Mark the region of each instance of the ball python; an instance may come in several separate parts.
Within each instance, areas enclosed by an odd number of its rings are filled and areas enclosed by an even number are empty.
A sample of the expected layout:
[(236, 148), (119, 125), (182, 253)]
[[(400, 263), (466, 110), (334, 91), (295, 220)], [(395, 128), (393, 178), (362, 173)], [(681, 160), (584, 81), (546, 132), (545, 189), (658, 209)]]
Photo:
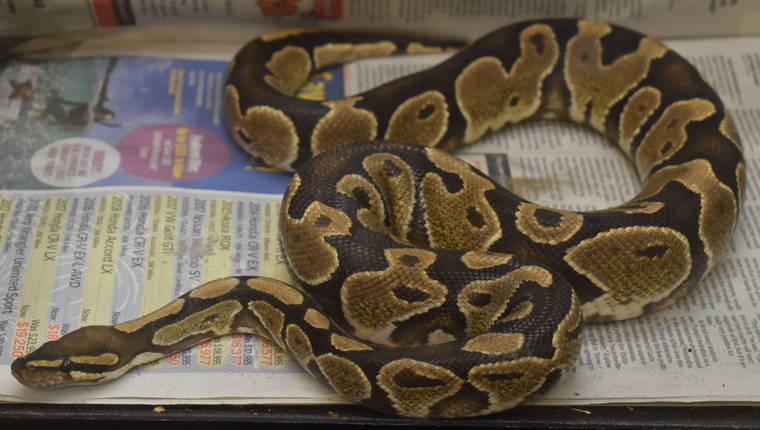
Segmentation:
[[(745, 171), (739, 136), (720, 98), (691, 64), (657, 40), (608, 23), (567, 19), (521, 22), (501, 28), (469, 44), (437, 66), (350, 97), (324, 101), (299, 100), (293, 94), (316, 70), (360, 58), (389, 54), (443, 51), (458, 44), (446, 40), (324, 29), (296, 30), (262, 36), (241, 49), (228, 69), (224, 97), (226, 122), (233, 138), (252, 157), (268, 165), (296, 172), (284, 195), (280, 216), (281, 245), (298, 287), (271, 279), (243, 276), (225, 278), (199, 286), (149, 315), (113, 326), (91, 326), (78, 329), (14, 362), (12, 372), (24, 385), (43, 386), (98, 383), (113, 379), (130, 369), (209, 338), (239, 331), (268, 337), (287, 350), (313, 376), (350, 400), (383, 412), (413, 417), (453, 417), (479, 415), (505, 410), (552, 385), (572, 364), (579, 348), (582, 324), (631, 318), (669, 306), (703, 278), (726, 247), (742, 205)], [(632, 200), (616, 207), (582, 213), (545, 207), (514, 195), (449, 152), (507, 125), (549, 117), (583, 124), (609, 138), (631, 160), (643, 184)]]

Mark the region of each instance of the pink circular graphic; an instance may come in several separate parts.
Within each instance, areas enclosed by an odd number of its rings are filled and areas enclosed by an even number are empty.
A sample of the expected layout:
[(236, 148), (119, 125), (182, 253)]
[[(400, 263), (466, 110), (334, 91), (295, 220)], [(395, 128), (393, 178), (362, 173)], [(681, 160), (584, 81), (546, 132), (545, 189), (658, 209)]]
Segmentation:
[(211, 132), (198, 127), (181, 124), (165, 124), (145, 126), (131, 132), (116, 145), (122, 157), (121, 167), (131, 174), (144, 178), (174, 182), (187, 182), (202, 179), (215, 174), (227, 165), (230, 155), (227, 146)]

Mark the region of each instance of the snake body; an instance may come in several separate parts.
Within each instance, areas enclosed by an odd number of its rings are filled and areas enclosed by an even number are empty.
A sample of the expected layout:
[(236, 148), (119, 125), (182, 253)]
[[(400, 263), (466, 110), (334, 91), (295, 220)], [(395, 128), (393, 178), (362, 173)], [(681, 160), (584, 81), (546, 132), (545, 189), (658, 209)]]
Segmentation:
[[(145, 317), (118, 325), (83, 327), (13, 363), (13, 374), (27, 386), (97, 383), (116, 378), (126, 370), (212, 337), (234, 332), (256, 333), (288, 349), (307, 371), (348, 399), (384, 412), (415, 417), (451, 417), (487, 414), (507, 409), (554, 383), (573, 362), (579, 347), (582, 322), (601, 322), (635, 317), (670, 305), (704, 277), (726, 247), (742, 205), (745, 176), (740, 139), (719, 97), (688, 62), (655, 39), (602, 22), (559, 19), (514, 23), (477, 40), (437, 66), (355, 96), (321, 102), (297, 99), (292, 94), (315, 70), (358, 58), (404, 52), (430, 52), (457, 45), (449, 41), (347, 31), (301, 30), (264, 36), (243, 47), (228, 69), (224, 108), (230, 133), (242, 148), (262, 163), (296, 171), (283, 200), (279, 222), (284, 253), (299, 288), (266, 278), (231, 277), (204, 284)], [(448, 152), (506, 125), (540, 118), (555, 118), (585, 124), (609, 138), (630, 158), (642, 180), (642, 190), (630, 201), (613, 208), (582, 213), (545, 207), (517, 197)]]

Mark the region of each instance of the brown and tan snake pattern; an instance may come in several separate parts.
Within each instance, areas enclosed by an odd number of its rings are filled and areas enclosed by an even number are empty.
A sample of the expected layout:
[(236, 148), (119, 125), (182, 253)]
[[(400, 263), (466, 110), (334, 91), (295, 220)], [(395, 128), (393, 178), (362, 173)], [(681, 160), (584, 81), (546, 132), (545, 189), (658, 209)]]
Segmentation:
[[(297, 171), (283, 198), (280, 221), (283, 250), (299, 287), (257, 277), (231, 277), (204, 284), (147, 316), (113, 326), (81, 328), (13, 363), (12, 371), (23, 384), (35, 386), (99, 383), (118, 377), (127, 370), (212, 337), (237, 332), (264, 335), (288, 350), (309, 373), (352, 401), (389, 413), (415, 417), (451, 417), (487, 414), (507, 409), (555, 382), (573, 363), (579, 347), (582, 322), (601, 322), (635, 317), (670, 305), (704, 277), (726, 247), (742, 205), (745, 171), (739, 137), (719, 97), (689, 63), (655, 39), (602, 22), (563, 19), (526, 22), (504, 27), (468, 45), (440, 65), (354, 96), (321, 102), (297, 99), (292, 95), (316, 70), (355, 59), (389, 54), (442, 51), (452, 45), (444, 41), (348, 31), (299, 30), (260, 37), (244, 47), (229, 66), (224, 95), (227, 124), (234, 139), (249, 154), (267, 165)], [(587, 125), (616, 143), (634, 165), (643, 183), (641, 191), (625, 205), (580, 214), (527, 202), (448, 153), (508, 124), (551, 117)]]

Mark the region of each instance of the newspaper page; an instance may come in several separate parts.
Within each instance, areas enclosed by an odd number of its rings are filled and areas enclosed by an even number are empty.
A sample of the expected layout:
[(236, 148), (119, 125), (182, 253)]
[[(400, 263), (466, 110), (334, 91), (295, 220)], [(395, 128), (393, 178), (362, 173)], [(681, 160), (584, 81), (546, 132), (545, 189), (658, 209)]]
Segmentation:
[[(154, 38), (157, 34), (175, 40), (200, 39), (210, 37), (214, 39), (248, 37), (253, 27), (259, 33), (285, 27), (321, 25), (340, 25), (368, 28), (440, 32), (455, 37), (471, 38), (514, 21), (545, 17), (570, 17), (607, 20), (659, 37), (674, 37), (760, 34), (760, 0), (736, 0), (732, 1), (700, 0), (669, 1), (649, 0), (481, 0), (474, 1), (438, 0), (263, 0), (256, 1), (236, 0), (179, 1), (165, 0), (52, 0), (24, 2), (5, 0), (0, 2), (0, 36), (39, 36), (77, 32), (140, 27), (143, 32)], [(145, 33), (147, 29), (155, 30), (155, 33)]]
[[(222, 84), (227, 62), (123, 56), (80, 58), (31, 63), (13, 62), (0, 70), (0, 145), (3, 155), (0, 164), (0, 262), (0, 383), (2, 400), (106, 401), (119, 398), (170, 397), (177, 393), (192, 398), (238, 396), (224, 391), (245, 375), (250, 387), (270, 387), (249, 396), (271, 403), (283, 399), (330, 399), (337, 396), (316, 384), (286, 354), (270, 342), (251, 336), (234, 336), (208, 342), (139, 371), (151, 374), (133, 384), (75, 390), (73, 396), (24, 389), (8, 375), (11, 360), (80, 326), (127, 321), (156, 308), (201, 283), (223, 276), (242, 273), (288, 279), (280, 251), (277, 228), (280, 199), (291, 175), (252, 164), (232, 142), (222, 124), (221, 107)], [(322, 98), (341, 96), (320, 88), (318, 93), (305, 86), (303, 95)], [(176, 386), (184, 380), (193, 380), (189, 387)]]
[[(0, 145), (14, 157), (4, 157), (1, 172), (5, 191), (0, 192), (0, 401), (173, 403), (194, 402), (330, 403), (343, 401), (302, 372), (281, 350), (255, 337), (235, 336), (206, 343), (127, 374), (120, 380), (103, 386), (45, 391), (24, 388), (11, 378), (8, 365), (16, 357), (83, 324), (122, 322), (154, 308), (204, 281), (227, 274), (248, 273), (287, 278), (277, 246), (277, 205), (288, 176), (252, 165), (236, 151), (218, 122), (220, 92), (214, 82), (226, 65), (222, 62), (131, 57), (112, 57), (13, 65), (0, 81), (33, 82), (40, 93), (8, 104), (10, 109), (0, 113), (8, 126), (0, 129)], [(670, 309), (630, 321), (585, 327), (580, 357), (568, 376), (549, 392), (531, 401), (541, 404), (573, 404), (669, 401), (758, 402), (760, 396), (753, 382), (760, 372), (760, 299), (756, 181), (758, 161), (755, 143), (760, 141), (760, 37), (676, 41), (669, 44), (695, 64), (723, 97), (743, 139), (749, 177), (743, 214), (726, 255), (698, 288)], [(536, 122), (500, 132), (458, 154), (528, 199), (563, 208), (585, 210), (618, 204), (633, 196), (639, 187), (632, 168), (612, 146), (585, 128), (566, 123)], [(441, 56), (374, 59), (320, 73), (299, 96), (318, 99), (350, 94), (439, 61)], [(86, 127), (82, 128), (75, 101), (88, 104)], [(130, 147), (130, 134), (143, 131), (142, 146)], [(12, 89), (0, 87), (0, 97), (9, 100)], [(105, 106), (113, 115), (95, 116)], [(216, 150), (205, 153), (206, 143)]]
[[(757, 208), (758, 154), (756, 145), (760, 140), (760, 37), (710, 40), (671, 41), (669, 45), (693, 63), (720, 94), (737, 125), (747, 158), (748, 176), (744, 209), (729, 249), (715, 268), (697, 288), (670, 309), (628, 321), (584, 326), (582, 349), (577, 362), (565, 379), (544, 395), (531, 401), (537, 404), (625, 403), (632, 402), (699, 402), (703, 401), (760, 402), (760, 392), (754, 382), (760, 373), (760, 258)], [(461, 151), (459, 155), (517, 193), (533, 201), (569, 210), (593, 210), (623, 203), (635, 195), (640, 187), (634, 169), (603, 137), (579, 125), (549, 121), (540, 121), (501, 131)], [(363, 62), (350, 69), (347, 85), (350, 93), (362, 91), (385, 81), (429, 66), (427, 61), (411, 58), (401, 64), (393, 58)]]

